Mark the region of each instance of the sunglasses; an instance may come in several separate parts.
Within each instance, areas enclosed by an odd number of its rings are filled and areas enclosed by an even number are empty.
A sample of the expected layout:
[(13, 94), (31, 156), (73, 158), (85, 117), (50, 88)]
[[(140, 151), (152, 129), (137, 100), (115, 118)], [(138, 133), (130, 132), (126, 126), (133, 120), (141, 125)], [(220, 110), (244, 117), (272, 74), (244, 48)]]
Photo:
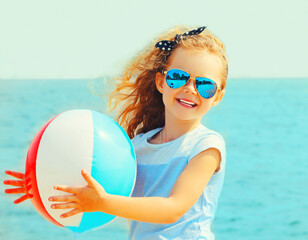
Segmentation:
[[(176, 69), (171, 69), (167, 71), (162, 71), (163, 74), (166, 74), (166, 82), (169, 87), (173, 89), (176, 89), (182, 87), (187, 84), (192, 77), (190, 76), (194, 74), (191, 74), (182, 70)], [(212, 80), (208, 78), (202, 77), (195, 77), (195, 86), (198, 92), (203, 98), (208, 99), (214, 96), (217, 90), (217, 84)]]

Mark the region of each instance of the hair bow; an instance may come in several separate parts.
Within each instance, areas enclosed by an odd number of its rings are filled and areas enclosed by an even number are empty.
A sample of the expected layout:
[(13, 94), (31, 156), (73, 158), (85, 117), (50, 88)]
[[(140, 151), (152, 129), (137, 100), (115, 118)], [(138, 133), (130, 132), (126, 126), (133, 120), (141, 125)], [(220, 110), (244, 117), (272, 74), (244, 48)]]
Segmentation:
[(164, 60), (164, 62), (166, 61), (168, 56), (169, 56), (171, 52), (174, 48), (175, 46), (180, 40), (181, 39), (185, 40), (186, 38), (186, 36), (191, 36), (200, 34), (206, 27), (207, 26), (203, 26), (193, 30), (186, 32), (182, 34), (176, 34), (174, 41), (163, 40), (156, 43), (155, 46), (157, 48), (164, 51), (169, 51), (169, 52), (166, 56)]

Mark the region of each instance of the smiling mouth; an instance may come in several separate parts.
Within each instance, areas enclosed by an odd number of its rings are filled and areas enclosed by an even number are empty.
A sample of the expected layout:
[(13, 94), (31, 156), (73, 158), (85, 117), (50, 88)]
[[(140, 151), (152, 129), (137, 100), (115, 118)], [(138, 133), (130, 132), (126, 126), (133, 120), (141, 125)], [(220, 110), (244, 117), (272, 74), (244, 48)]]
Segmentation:
[(188, 103), (184, 101), (179, 99), (176, 100), (183, 106), (187, 108), (195, 108), (197, 105), (198, 104)]

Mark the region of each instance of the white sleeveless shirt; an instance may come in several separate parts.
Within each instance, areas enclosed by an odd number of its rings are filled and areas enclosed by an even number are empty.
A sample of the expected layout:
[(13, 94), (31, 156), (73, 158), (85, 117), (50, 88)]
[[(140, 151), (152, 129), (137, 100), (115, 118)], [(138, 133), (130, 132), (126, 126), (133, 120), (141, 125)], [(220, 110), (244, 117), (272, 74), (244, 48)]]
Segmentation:
[(180, 175), (189, 161), (199, 153), (209, 148), (216, 148), (220, 151), (221, 155), (220, 169), (211, 178), (200, 197), (195, 203), (177, 222), (170, 224), (160, 224), (135, 221), (130, 221), (131, 225), (129, 235), (129, 239), (138, 240), (148, 240), (168, 239), (178, 240), (187, 239), (191, 240), (198, 239), (214, 240), (214, 235), (210, 229), (216, 210), (219, 196), (221, 192), (224, 180), (226, 157), (226, 150), (224, 138), (218, 133), (205, 127), (202, 123), (198, 127), (174, 140), (163, 144), (152, 144), (147, 141), (163, 128), (156, 128), (146, 133), (142, 133), (135, 136), (132, 141), (136, 155), (137, 165), (137, 174), (136, 183), (131, 197), (151, 197), (153, 196), (168, 197), (177, 179)]

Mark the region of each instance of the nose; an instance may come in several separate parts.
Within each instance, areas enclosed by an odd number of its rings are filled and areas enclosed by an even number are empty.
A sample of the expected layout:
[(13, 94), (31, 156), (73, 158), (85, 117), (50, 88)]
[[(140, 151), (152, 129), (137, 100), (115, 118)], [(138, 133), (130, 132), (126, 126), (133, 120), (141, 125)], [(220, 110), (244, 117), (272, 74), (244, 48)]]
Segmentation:
[(184, 87), (184, 91), (188, 91), (192, 93), (197, 94), (197, 91), (195, 87), (195, 79), (191, 77)]

